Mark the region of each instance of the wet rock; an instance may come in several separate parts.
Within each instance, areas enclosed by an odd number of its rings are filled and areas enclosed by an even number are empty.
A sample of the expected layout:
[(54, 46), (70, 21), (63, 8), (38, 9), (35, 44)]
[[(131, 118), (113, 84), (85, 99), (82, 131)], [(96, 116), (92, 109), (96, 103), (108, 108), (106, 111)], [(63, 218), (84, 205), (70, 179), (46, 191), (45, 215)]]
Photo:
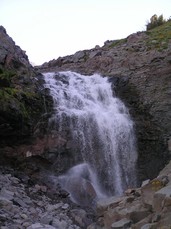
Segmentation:
[(92, 184), (87, 180), (81, 177), (77, 176), (62, 176), (60, 177), (60, 181), (61, 183), (63, 188), (67, 190), (71, 195), (71, 197), (74, 202), (84, 206), (93, 206), (95, 200), (97, 196), (96, 192)]

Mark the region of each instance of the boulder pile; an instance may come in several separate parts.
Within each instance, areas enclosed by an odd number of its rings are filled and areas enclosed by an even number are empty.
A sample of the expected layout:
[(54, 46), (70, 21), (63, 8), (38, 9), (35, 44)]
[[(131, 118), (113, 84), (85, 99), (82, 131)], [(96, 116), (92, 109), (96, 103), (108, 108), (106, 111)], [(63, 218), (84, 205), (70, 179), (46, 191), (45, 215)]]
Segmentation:
[(93, 222), (90, 216), (90, 212), (88, 213), (75, 204), (75, 205), (67, 199), (68, 194), (64, 190), (59, 193), (59, 189), (55, 189), (54, 186), (49, 187), (47, 184), (37, 183), (33, 182), (28, 176), (23, 173), (13, 174), (15, 173), (13, 169), (5, 169), (2, 167), (0, 167), (0, 228), (3, 229), (74, 229), (87, 228), (87, 226)]
[(136, 189), (128, 189), (123, 197), (112, 197), (106, 200), (102, 200), (97, 203), (97, 214), (98, 218), (96, 223), (91, 224), (87, 229), (157, 229), (161, 228), (166, 229), (171, 229), (171, 161), (160, 173), (158, 177), (152, 180), (148, 180), (143, 182), (141, 187)]
[(62, 190), (56, 185), (48, 183), (47, 178), (45, 178), (46, 182), (43, 182), (39, 179), (35, 180), (24, 173), (8, 168), (0, 167), (0, 228), (4, 229), (80, 229), (157, 229), (161, 228), (166, 229), (171, 229), (171, 161), (160, 173), (154, 180), (145, 180), (140, 188), (126, 190), (123, 196), (115, 196), (105, 199), (99, 200), (96, 204), (96, 208), (91, 209), (87, 207), (72, 203), (69, 198), (69, 195), (66, 191)]

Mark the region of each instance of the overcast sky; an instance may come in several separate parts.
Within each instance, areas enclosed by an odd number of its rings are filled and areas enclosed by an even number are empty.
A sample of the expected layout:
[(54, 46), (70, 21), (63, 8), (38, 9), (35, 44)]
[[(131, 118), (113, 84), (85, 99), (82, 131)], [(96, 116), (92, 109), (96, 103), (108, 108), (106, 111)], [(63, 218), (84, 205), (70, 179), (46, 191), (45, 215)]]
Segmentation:
[(0, 0), (0, 24), (6, 28), (7, 32), (22, 49), (26, 51), (30, 61), (38, 65), (43, 63), (52, 59), (56, 59), (60, 56), (74, 54), (76, 51), (93, 48), (97, 45), (102, 46), (106, 40), (112, 40), (124, 38), (135, 32), (145, 30), (145, 25), (152, 15), (157, 14), (158, 16), (162, 14), (167, 20), (171, 15), (171, 0)]

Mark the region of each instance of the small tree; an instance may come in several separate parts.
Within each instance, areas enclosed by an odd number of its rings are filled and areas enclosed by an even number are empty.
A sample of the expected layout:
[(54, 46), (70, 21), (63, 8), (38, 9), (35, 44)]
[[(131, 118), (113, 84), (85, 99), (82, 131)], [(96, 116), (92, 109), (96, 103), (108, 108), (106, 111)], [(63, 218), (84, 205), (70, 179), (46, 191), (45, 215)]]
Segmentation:
[(160, 15), (159, 17), (155, 14), (150, 18), (150, 22), (147, 23), (146, 28), (147, 31), (161, 25), (165, 23), (166, 21), (163, 17), (163, 15)]

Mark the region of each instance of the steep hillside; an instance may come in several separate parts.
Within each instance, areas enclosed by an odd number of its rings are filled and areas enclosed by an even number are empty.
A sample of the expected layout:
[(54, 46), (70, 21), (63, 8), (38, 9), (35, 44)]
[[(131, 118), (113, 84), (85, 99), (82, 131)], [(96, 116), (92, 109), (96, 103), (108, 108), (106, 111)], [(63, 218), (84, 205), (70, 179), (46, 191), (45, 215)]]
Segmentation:
[(38, 127), (38, 124), (43, 120), (42, 116), (45, 112), (45, 106), (48, 106), (45, 101), (43, 91), (42, 93), (43, 84), (42, 75), (36, 71), (34, 69), (30, 64), (27, 56), (23, 50), (21, 50), (19, 46), (16, 46), (14, 41), (9, 37), (4, 28), (0, 25), (0, 105), (0, 148), (7, 147), (13, 147), (26, 141), (29, 142), (31, 137), (33, 137), (34, 133)]

